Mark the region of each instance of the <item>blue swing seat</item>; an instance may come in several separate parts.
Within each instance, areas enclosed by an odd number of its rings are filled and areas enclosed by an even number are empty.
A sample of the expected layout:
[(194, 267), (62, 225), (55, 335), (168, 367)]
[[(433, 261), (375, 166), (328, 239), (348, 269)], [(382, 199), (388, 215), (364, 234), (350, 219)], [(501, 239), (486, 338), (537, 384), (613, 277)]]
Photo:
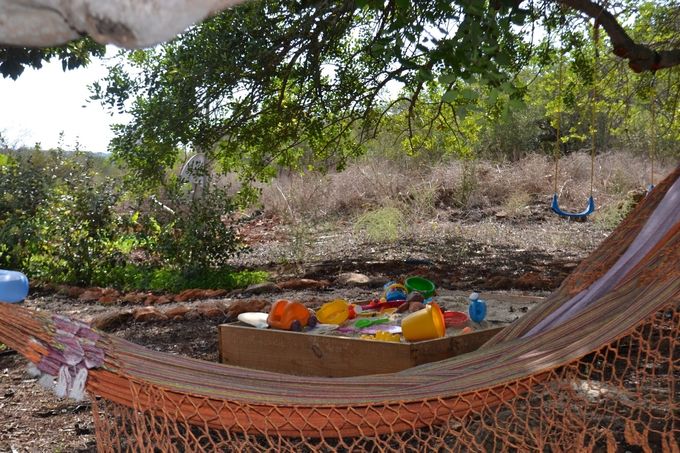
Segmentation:
[(582, 211), (578, 213), (572, 213), (563, 211), (559, 206), (557, 193), (555, 193), (552, 200), (551, 209), (552, 211), (561, 216), (572, 218), (584, 218), (591, 214), (595, 211), (595, 204), (592, 194), (588, 199), (588, 204), (586, 208)]

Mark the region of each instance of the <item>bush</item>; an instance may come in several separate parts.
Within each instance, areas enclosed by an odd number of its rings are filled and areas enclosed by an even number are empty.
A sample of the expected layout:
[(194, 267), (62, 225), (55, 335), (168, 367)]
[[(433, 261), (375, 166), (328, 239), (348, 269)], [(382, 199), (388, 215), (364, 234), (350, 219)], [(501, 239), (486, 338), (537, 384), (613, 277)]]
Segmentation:
[(178, 182), (170, 185), (163, 194), (163, 202), (158, 201), (141, 215), (136, 213), (128, 219), (134, 231), (133, 235), (119, 241), (119, 247), (128, 242), (125, 248), (137, 248), (145, 253), (149, 261), (161, 267), (176, 269), (188, 275), (207, 270), (221, 268), (236, 254), (240, 253), (243, 249), (234, 229), (227, 221), (236, 207), (225, 188), (215, 187), (205, 190), (201, 197), (195, 197)]
[(77, 154), (67, 157), (61, 152), (45, 153), (13, 156), (11, 163), (0, 167), (0, 240), (0, 260), (3, 266), (23, 269), (33, 277), (78, 283), (86, 283), (91, 279), (96, 268), (101, 267), (101, 261), (112, 259), (109, 243), (114, 233), (115, 214), (113, 209), (118, 199), (118, 194), (110, 180), (98, 178), (87, 156)]
[(255, 273), (237, 273), (226, 267), (228, 260), (242, 249), (233, 228), (226, 223), (235, 207), (225, 188), (213, 187), (200, 197), (194, 195), (179, 181), (169, 184), (164, 193), (164, 203), (157, 202), (141, 210), (122, 209), (123, 192), (118, 181), (101, 176), (95, 169), (91, 158), (80, 153), (36, 152), (30, 155), (20, 154), (4, 160), (0, 168), (0, 266), (24, 270), (32, 279), (59, 283), (109, 285), (130, 289), (175, 290), (193, 286), (227, 288), (262, 280), (262, 275)]
[(362, 232), (372, 241), (377, 243), (394, 242), (399, 238), (404, 227), (403, 213), (398, 209), (394, 207), (382, 207), (362, 214), (357, 220), (355, 224), (355, 230)]
[(83, 284), (89, 284), (95, 279), (98, 273), (103, 273), (122, 262), (124, 257), (113, 245), (118, 233), (117, 229), (118, 217), (114, 210), (118, 195), (110, 182), (97, 183), (87, 179), (79, 184), (68, 180), (54, 189), (37, 211), (32, 223), (34, 236), (26, 248), (29, 255), (24, 261), (24, 268), (34, 277), (45, 280)]

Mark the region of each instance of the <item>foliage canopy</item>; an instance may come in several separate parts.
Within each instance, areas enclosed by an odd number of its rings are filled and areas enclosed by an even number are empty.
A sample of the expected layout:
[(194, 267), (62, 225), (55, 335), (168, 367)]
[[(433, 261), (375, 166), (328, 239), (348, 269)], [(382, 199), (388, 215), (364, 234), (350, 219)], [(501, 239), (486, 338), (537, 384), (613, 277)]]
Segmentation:
[[(593, 52), (587, 19), (550, 1), (529, 2), (468, 0), (419, 2), (366, 0), (337, 2), (282, 1), (264, 0), (245, 3), (194, 27), (174, 41), (154, 49), (129, 52), (124, 63), (114, 65), (107, 79), (93, 86), (93, 97), (112, 109), (129, 111), (133, 118), (129, 124), (118, 126), (111, 147), (115, 156), (149, 184), (160, 181), (163, 168), (171, 167), (185, 149), (206, 152), (221, 171), (237, 171), (247, 180), (270, 177), (279, 166), (301, 168), (343, 166), (347, 158), (361, 153), (366, 142), (387, 126), (405, 138), (411, 151), (432, 145), (438, 131), (449, 148), (458, 137), (478, 139), (477, 123), (462, 124), (469, 113), (482, 111), (496, 119), (519, 108), (531, 82), (542, 69), (555, 67), (557, 45), (571, 58), (576, 83), (590, 90), (593, 79)], [(632, 9), (633, 2), (622, 0), (609, 8), (619, 13), (620, 22), (632, 21), (631, 33), (644, 43), (669, 38), (678, 24), (660, 19), (678, 11), (676, 2), (645, 2)]]

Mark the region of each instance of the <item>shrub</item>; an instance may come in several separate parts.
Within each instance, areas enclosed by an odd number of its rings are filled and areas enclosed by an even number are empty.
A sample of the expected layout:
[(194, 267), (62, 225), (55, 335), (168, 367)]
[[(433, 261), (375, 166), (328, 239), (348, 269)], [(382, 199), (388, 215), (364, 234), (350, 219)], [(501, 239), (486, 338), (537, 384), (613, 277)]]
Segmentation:
[(396, 241), (400, 236), (404, 226), (403, 213), (398, 209), (394, 207), (382, 207), (365, 213), (360, 216), (355, 223), (355, 230), (363, 233), (372, 241), (377, 243), (392, 242)]
[(127, 239), (140, 245), (140, 249), (144, 250), (152, 261), (163, 267), (177, 269), (186, 274), (190, 274), (204, 270), (224, 267), (229, 259), (243, 250), (233, 227), (227, 223), (229, 217), (236, 207), (225, 188), (213, 187), (194, 199), (191, 194), (177, 185), (168, 189), (165, 193), (164, 207), (159, 204), (132, 221), (136, 228), (135, 239)]
[(100, 260), (108, 260), (110, 256), (108, 243), (113, 234), (115, 215), (113, 209), (119, 195), (110, 180), (98, 178), (87, 157), (77, 153), (67, 157), (64, 153), (57, 151), (14, 156), (11, 163), (0, 167), (0, 220), (0, 260), (3, 266), (23, 269), (33, 277), (46, 278), (55, 281), (65, 281), (85, 283), (91, 279), (95, 268), (102, 266)]
[(226, 267), (227, 261), (241, 249), (234, 230), (225, 221), (235, 207), (225, 189), (216, 187), (204, 191), (203, 197), (196, 197), (178, 181), (170, 184), (163, 194), (165, 203), (172, 205), (174, 210), (157, 202), (154, 208), (123, 213), (123, 193), (118, 180), (102, 177), (94, 168), (91, 157), (77, 153), (68, 155), (62, 152), (36, 152), (29, 156), (19, 154), (0, 166), (0, 265), (23, 270), (33, 279), (60, 283), (110, 285), (130, 289), (174, 290), (196, 285), (207, 287), (229, 288), (261, 279), (261, 274), (237, 273)]
[(24, 261), (24, 267), (33, 277), (58, 282), (67, 282), (79, 284), (89, 284), (96, 276), (121, 262), (124, 256), (113, 246), (117, 233), (117, 216), (114, 210), (118, 195), (109, 182), (89, 184), (87, 180), (79, 184), (66, 180), (63, 185), (57, 186), (37, 211), (33, 221), (34, 236), (26, 248), (30, 255)]
[(503, 209), (509, 216), (514, 217), (519, 217), (525, 212), (525, 208), (532, 202), (531, 197), (528, 193), (519, 191), (513, 191), (508, 197), (503, 205)]

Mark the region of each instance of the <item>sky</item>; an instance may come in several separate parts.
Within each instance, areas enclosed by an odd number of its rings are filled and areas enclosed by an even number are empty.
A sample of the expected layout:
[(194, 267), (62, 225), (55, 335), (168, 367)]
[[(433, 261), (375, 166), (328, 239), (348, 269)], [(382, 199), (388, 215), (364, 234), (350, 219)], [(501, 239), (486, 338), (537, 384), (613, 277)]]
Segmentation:
[[(59, 143), (59, 135), (63, 130), (64, 138), (61, 146), (65, 149), (75, 149), (78, 142), (81, 150), (97, 152), (105, 152), (112, 135), (110, 124), (126, 122), (126, 117), (121, 115), (110, 116), (96, 101), (88, 102), (89, 94), (88, 85), (106, 75), (104, 61), (98, 59), (92, 61), (87, 67), (64, 72), (61, 67), (61, 62), (56, 60), (46, 64), (39, 70), (26, 69), (16, 81), (0, 77), (0, 133), (10, 147), (33, 146), (38, 142), (43, 149), (58, 147)], [(108, 50), (107, 55), (115, 55), (115, 50)]]

